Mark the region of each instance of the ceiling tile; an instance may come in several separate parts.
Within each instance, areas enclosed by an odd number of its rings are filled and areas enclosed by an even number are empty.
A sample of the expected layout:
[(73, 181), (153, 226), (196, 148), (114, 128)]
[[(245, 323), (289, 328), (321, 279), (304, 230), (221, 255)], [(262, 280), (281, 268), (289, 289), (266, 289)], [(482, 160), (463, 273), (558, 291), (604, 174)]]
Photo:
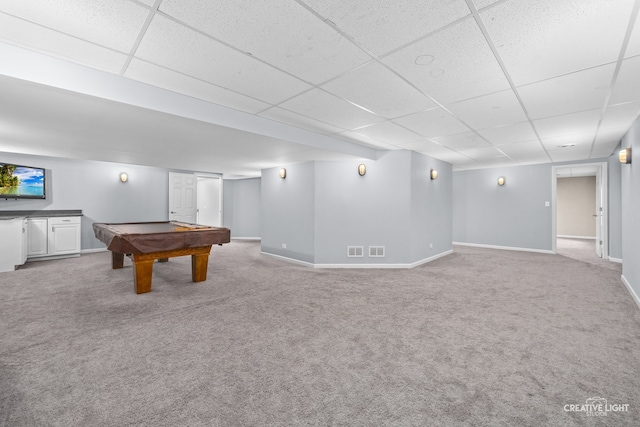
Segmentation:
[(155, 0), (136, 0), (150, 7), (154, 6)]
[(620, 142), (623, 135), (618, 131), (603, 131), (598, 133), (591, 155), (592, 159), (593, 158), (609, 157), (614, 151), (617, 147)]
[(381, 1), (374, 1), (346, 2), (342, 0), (302, 0), (324, 18), (330, 21), (360, 44), (377, 55), (381, 55), (428, 34), (469, 14), (470, 12), (464, 0), (451, 0), (444, 2), (440, 0), (406, 0), (391, 2)]
[(616, 130), (620, 133), (624, 134), (628, 130), (638, 117), (640, 114), (640, 101), (636, 101), (610, 106), (606, 111), (600, 127), (600, 131), (605, 131)]
[(529, 122), (514, 123), (516, 124), (498, 126), (491, 128), (478, 130), (478, 133), (495, 145), (521, 142), (528, 141), (537, 141), (538, 138), (531, 125)]
[(507, 90), (448, 105), (447, 106), (456, 117), (468, 125), (473, 128), (486, 128), (522, 122), (528, 120), (520, 105), (519, 101), (511, 90)]
[(464, 155), (475, 160), (481, 161), (486, 160), (493, 160), (498, 158), (505, 157), (503, 153), (499, 151), (496, 147), (490, 146), (488, 147), (477, 148), (466, 150), (459, 150), (460, 154)]
[(425, 137), (437, 137), (451, 135), (468, 131), (470, 129), (442, 108), (436, 108), (424, 111), (396, 119), (393, 121)]
[[(594, 133), (590, 133), (548, 138), (542, 138), (541, 140), (548, 152), (560, 150), (573, 151), (578, 152), (587, 150), (587, 156), (589, 150), (590, 150), (595, 137), (595, 131)], [(572, 146), (564, 148), (568, 145)]]
[(601, 110), (592, 110), (541, 119), (532, 121), (541, 138), (547, 138), (586, 133), (593, 134), (596, 130), (601, 117)]
[(590, 146), (583, 146), (581, 147), (575, 147), (568, 149), (563, 149), (549, 150), (549, 155), (553, 162), (559, 162), (576, 161), (583, 160), (588, 158), (590, 153)]
[(137, 59), (133, 59), (125, 73), (125, 77), (196, 98), (204, 100), (220, 105), (226, 106), (234, 109), (251, 113), (260, 112), (271, 105), (263, 102), (229, 90), (211, 84)]
[(500, 0), (473, 0), (473, 2), (477, 10), (478, 9), (479, 10), (492, 5), (497, 2), (502, 1)]
[(318, 89), (313, 89), (281, 104), (280, 107), (317, 120), (323, 122), (345, 129), (353, 130), (365, 126), (385, 120), (359, 108), (328, 93)]
[(421, 153), (426, 155), (433, 156), (443, 154), (451, 153), (453, 151), (451, 149), (447, 148), (428, 140), (425, 139), (418, 141), (403, 145), (403, 148)]
[(481, 164), (478, 164), (477, 168), (492, 168), (508, 166), (514, 166), (518, 164), (515, 161), (505, 156), (501, 156), (503, 157), (499, 157), (486, 160), (483, 160)]
[(469, 18), (429, 37), (412, 44), (384, 58), (387, 63), (416, 86), (443, 104), (471, 98), (506, 89), (510, 86), (482, 33), (473, 19)]
[(219, 0), (215, 1), (171, 0), (163, 0), (159, 9), (163, 12), (218, 39), (292, 74), (306, 81), (317, 84), (328, 80), (371, 59), (368, 55), (341, 35), (331, 26), (294, 1), (288, 0), (274, 0), (259, 2), (252, 0)]
[(472, 159), (459, 153), (454, 151), (450, 151), (450, 152), (434, 154), (433, 157), (440, 160), (453, 164), (455, 171), (455, 167), (460, 167), (464, 168), (469, 167), (475, 167), (480, 164)]
[(365, 135), (377, 140), (386, 142), (386, 143), (398, 146), (416, 141), (422, 139), (421, 136), (392, 122), (386, 121), (357, 129), (358, 133)]
[(637, 14), (633, 29), (626, 52), (624, 57), (628, 58), (632, 56), (640, 55), (640, 14)]
[(602, 108), (611, 84), (615, 64), (610, 64), (528, 85), (522, 86), (517, 89), (531, 118), (536, 119), (582, 111)]
[(435, 103), (402, 79), (377, 62), (371, 63), (356, 69), (326, 84), (322, 88), (340, 97), (388, 119), (435, 107)]
[(624, 102), (640, 100), (640, 80), (638, 76), (640, 76), (640, 56), (623, 60), (617, 79), (610, 102), (610, 104), (616, 104)]
[[(546, 155), (545, 151), (541, 143), (537, 141), (530, 141), (526, 142), (523, 142), (500, 145), (499, 148), (502, 151), (507, 155), (517, 160), (528, 156), (533, 154), (536, 155)], [(547, 156), (547, 162), (549, 159)]]
[(436, 138), (432, 138), (434, 142), (455, 150), (460, 150), (490, 146), (490, 144), (474, 132), (467, 132), (459, 134), (446, 136)]
[(525, 156), (513, 156), (514, 161), (519, 165), (529, 165), (549, 163), (551, 158), (546, 154), (532, 154)]
[(273, 107), (259, 113), (260, 116), (295, 126), (327, 135), (342, 132), (344, 129), (325, 123), (316, 120), (278, 107)]
[(623, 0), (520, 0), (518, 1), (507, 1), (481, 12), (481, 17), (510, 75), (517, 86), (615, 61), (617, 60), (628, 23), (633, 1)]
[(0, 40), (65, 60), (70, 60), (97, 69), (113, 73), (119, 73), (127, 58), (126, 55), (71, 36), (0, 13)]
[(277, 70), (247, 55), (241, 53), (207, 37), (156, 14), (136, 52), (138, 58), (190, 76), (222, 86), (239, 93), (245, 94), (269, 103), (278, 103), (308, 89), (309, 85), (283, 72)]
[(354, 142), (365, 146), (372, 147), (377, 149), (396, 150), (399, 148), (394, 145), (383, 142), (370, 137), (359, 133), (354, 131), (346, 131), (331, 136), (345, 141)]
[(78, 0), (53, 1), (47, 0), (32, 0), (28, 1), (3, 1), (1, 7), (4, 12), (72, 36), (84, 39), (100, 45), (128, 53), (133, 46), (143, 26), (148, 15), (148, 9), (132, 2), (101, 0), (92, 1)]

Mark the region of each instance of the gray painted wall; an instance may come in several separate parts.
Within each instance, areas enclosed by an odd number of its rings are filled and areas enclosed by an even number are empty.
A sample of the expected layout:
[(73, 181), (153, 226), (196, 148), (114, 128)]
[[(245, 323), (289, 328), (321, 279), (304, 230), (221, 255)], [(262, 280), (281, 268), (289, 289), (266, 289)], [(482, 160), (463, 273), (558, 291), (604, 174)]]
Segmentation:
[(315, 197), (314, 193), (315, 179), (315, 162), (286, 165), (287, 175), (285, 179), (280, 178), (278, 174), (280, 168), (262, 169), (261, 184), (261, 211), (262, 215), (261, 232), (261, 247), (263, 252), (295, 259), (306, 262), (314, 263), (315, 243), (314, 223), (315, 217)]
[(622, 246), (623, 275), (639, 298), (640, 296), (640, 222), (639, 218), (640, 208), (640, 120), (638, 118), (621, 142), (621, 148), (632, 148), (632, 164), (621, 165)]
[[(358, 161), (334, 162), (318, 162), (287, 166), (287, 177), (284, 181), (277, 177), (278, 168), (264, 170), (262, 178), (262, 212), (263, 220), (262, 251), (316, 264), (411, 264), (447, 251), (451, 249), (451, 165), (411, 151), (395, 151), (386, 153), (377, 161), (364, 161), (368, 171), (364, 177), (357, 174)], [(364, 258), (347, 257), (347, 246), (364, 246)], [(385, 246), (385, 258), (368, 257), (368, 246)], [(429, 180), (429, 170), (433, 167), (440, 171), (440, 179), (433, 181)], [(287, 250), (281, 247), (282, 243), (287, 243)]]
[[(367, 168), (366, 175), (361, 177), (357, 172), (357, 167), (360, 162), (317, 162), (317, 174), (315, 191), (316, 203), (316, 263), (321, 264), (347, 263), (352, 264), (397, 263), (407, 262), (411, 256), (411, 248), (408, 239), (411, 227), (410, 222), (410, 152), (406, 151), (387, 152), (377, 161), (363, 161)], [(364, 258), (347, 258), (347, 245), (354, 246), (364, 246)], [(368, 258), (368, 246), (385, 246), (385, 258)]]
[(608, 181), (608, 204), (609, 214), (608, 219), (609, 257), (622, 260), (622, 223), (621, 200), (621, 165), (618, 160), (617, 154), (619, 150), (619, 146), (610, 157), (607, 162)]
[(230, 180), (223, 180), (223, 222), (224, 226), (230, 229), (232, 238), (261, 238), (261, 178), (250, 178), (252, 179)]
[[(452, 225), (453, 173), (451, 164), (420, 154), (412, 152), (411, 163), (411, 229), (410, 234), (412, 250), (412, 261), (416, 261), (428, 258), (438, 254), (452, 250), (453, 224)], [(437, 170), (439, 175), (436, 180), (431, 180), (429, 174), (431, 169)]]
[[(125, 222), (164, 221), (168, 220), (168, 170), (150, 167), (84, 160), (77, 160), (39, 156), (21, 155), (9, 153), (0, 153), (0, 162), (13, 163), (46, 168), (47, 200), (8, 200), (0, 199), (0, 210), (54, 210), (81, 209), (83, 213), (81, 233), (81, 246), (82, 250), (105, 247), (94, 236), (92, 226), (93, 222)], [(128, 173), (129, 181), (123, 184), (119, 180), (119, 174), (124, 171)]]
[[(546, 207), (544, 202), (552, 200), (552, 180), (551, 164), (460, 171), (453, 173), (453, 242), (552, 251), (552, 207)], [(500, 176), (506, 177), (506, 184), (501, 187), (496, 183)]]

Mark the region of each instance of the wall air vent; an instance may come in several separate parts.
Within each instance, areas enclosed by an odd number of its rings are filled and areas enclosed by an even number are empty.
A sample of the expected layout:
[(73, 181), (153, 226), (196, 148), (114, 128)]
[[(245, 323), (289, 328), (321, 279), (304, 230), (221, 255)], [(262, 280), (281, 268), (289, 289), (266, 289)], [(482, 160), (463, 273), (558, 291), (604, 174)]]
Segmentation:
[(385, 247), (383, 246), (369, 246), (369, 257), (385, 257)]
[(363, 257), (364, 250), (364, 246), (347, 246), (347, 257)]

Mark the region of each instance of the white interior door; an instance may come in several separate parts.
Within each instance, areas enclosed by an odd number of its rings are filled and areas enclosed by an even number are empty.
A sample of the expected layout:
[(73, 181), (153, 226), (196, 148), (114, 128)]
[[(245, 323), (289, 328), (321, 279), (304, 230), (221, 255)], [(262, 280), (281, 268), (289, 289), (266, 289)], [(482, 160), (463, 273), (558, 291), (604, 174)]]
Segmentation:
[(197, 220), (198, 224), (218, 227), (222, 226), (222, 178), (215, 176), (197, 176)]
[(196, 223), (197, 205), (197, 178), (195, 174), (188, 174), (169, 172), (169, 219), (179, 221), (190, 223)]
[(603, 209), (604, 204), (603, 201), (604, 196), (603, 193), (603, 167), (599, 165), (596, 177), (596, 203), (594, 216), (596, 223), (596, 255), (601, 258), (603, 257)]

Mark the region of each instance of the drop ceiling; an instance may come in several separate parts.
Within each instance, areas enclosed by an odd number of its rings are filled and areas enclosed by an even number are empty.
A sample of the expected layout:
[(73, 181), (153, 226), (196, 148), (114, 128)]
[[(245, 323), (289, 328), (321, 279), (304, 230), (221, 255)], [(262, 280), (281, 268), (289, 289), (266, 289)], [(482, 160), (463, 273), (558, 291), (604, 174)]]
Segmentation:
[(346, 2), (342, 0), (143, 0), (0, 0), (0, 151), (101, 160), (222, 173), (229, 177), (258, 176), (262, 168), (313, 160), (374, 159), (387, 150), (409, 149), (452, 163), (455, 170), (592, 160), (609, 156), (640, 113), (640, 0), (423, 0)]

